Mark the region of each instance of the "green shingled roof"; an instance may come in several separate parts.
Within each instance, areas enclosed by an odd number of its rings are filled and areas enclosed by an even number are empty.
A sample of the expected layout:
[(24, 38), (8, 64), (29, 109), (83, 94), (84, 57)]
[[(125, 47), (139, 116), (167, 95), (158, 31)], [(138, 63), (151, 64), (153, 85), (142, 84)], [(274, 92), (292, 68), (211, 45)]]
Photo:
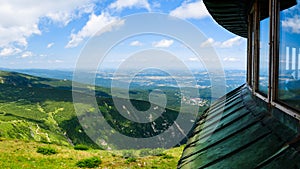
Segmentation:
[[(272, 168), (289, 169), (300, 168), (300, 155), (298, 151), (300, 147), (300, 142), (297, 138), (298, 134), (297, 129), (299, 126), (299, 121), (291, 121), (288, 123), (294, 123), (295, 128), (289, 127), (294, 125), (286, 125), (279, 120), (280, 116), (282, 120), (285, 115), (278, 116), (281, 113), (277, 110), (275, 111), (277, 115), (273, 115), (272, 111), (268, 109), (266, 104), (257, 98), (254, 98), (246, 85), (244, 85), (228, 94), (213, 104), (210, 109), (205, 112), (199, 118), (195, 124), (192, 134), (189, 139), (180, 160), (178, 164), (178, 168), (185, 169), (207, 168), (226, 169)], [(225, 111), (221, 111), (223, 106)]]
[[(248, 15), (252, 7), (252, 5), (254, 1), (250, 0), (203, 0), (209, 12), (216, 22), (229, 31), (238, 35), (246, 38), (248, 35)], [(259, 5), (261, 9), (261, 19), (268, 17), (268, 7), (269, 3), (268, 0), (259, 0)], [(280, 6), (281, 10), (287, 9), (288, 8), (296, 4), (296, 0), (284, 0), (280, 1)]]

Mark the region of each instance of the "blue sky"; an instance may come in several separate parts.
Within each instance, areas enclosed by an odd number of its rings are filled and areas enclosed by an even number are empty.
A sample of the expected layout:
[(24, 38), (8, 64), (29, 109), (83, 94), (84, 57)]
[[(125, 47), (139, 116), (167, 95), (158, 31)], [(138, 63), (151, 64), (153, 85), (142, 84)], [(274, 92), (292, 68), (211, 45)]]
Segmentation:
[[(16, 68), (69, 69), (74, 69), (79, 55), (87, 41), (97, 32), (109, 24), (119, 21), (124, 17), (132, 14), (158, 12), (181, 18), (192, 24), (200, 30), (206, 37), (206, 41), (199, 45), (199, 48), (209, 44), (214, 47), (225, 69), (245, 69), (246, 47), (246, 39), (237, 36), (229, 32), (217, 24), (211, 17), (207, 11), (202, 1), (192, 1), (188, 0), (184, 1), (174, 0), (153, 1), (141, 0), (116, 0), (112, 1), (92, 0), (68, 0), (64, 1), (56, 0), (46, 0), (42, 1), (30, 0), (19, 1), (15, 0), (1, 0), (0, 13), (0, 67), (11, 68)], [(180, 48), (181, 44), (172, 38), (156, 35), (143, 35), (128, 38), (117, 46), (110, 52), (103, 67), (113, 67), (121, 63), (130, 54), (138, 50), (150, 48), (158, 48), (174, 53), (183, 60), (186, 64), (192, 68), (196, 68), (199, 63), (187, 48)]]

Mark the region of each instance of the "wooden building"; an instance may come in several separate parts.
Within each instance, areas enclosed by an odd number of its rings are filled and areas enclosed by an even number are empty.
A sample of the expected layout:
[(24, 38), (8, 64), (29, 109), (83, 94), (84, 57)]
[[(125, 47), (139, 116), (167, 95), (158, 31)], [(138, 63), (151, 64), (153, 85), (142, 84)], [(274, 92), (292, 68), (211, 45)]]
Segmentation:
[[(300, 0), (204, 0), (205, 5), (212, 16), (219, 24), (229, 31), (243, 37), (247, 38), (247, 83), (221, 98), (216, 102), (198, 118), (180, 160), (178, 164), (178, 168), (185, 169), (206, 168), (227, 169), (248, 169), (252, 168), (289, 169), (293, 169), (300, 168), (300, 122)], [(225, 103), (224, 111), (221, 111), (221, 103)], [(221, 119), (216, 118), (221, 114)]]

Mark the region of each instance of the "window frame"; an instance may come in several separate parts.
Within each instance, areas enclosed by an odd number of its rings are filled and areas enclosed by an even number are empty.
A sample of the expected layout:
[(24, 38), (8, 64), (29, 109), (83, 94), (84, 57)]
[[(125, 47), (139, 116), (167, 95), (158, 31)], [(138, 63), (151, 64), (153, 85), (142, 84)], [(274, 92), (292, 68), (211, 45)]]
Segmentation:
[(254, 4), (249, 15), (248, 16), (248, 30), (247, 47), (247, 52), (248, 50), (247, 57), (247, 84), (251, 87), (253, 87), (254, 80), (253, 79), (253, 61), (254, 51), (255, 45), (253, 44), (254, 42), (255, 37), (252, 35), (255, 35), (255, 7)]
[[(274, 80), (273, 82), (274, 86), (273, 97), (271, 101), (271, 104), (275, 107), (298, 119), (300, 120), (300, 111), (287, 104), (279, 99), (278, 86), (279, 88), (279, 70), (280, 66), (279, 61), (280, 61), (279, 57), (280, 51), (280, 13), (280, 1), (276, 1), (274, 5), (275, 6), (274, 8), (275, 24), (276, 28), (275, 30), (276, 32), (274, 40), (276, 42), (276, 46), (274, 46), (274, 52), (277, 57), (273, 57), (277, 60), (275, 61), (274, 62), (275, 66), (274, 67)], [(273, 1), (275, 0), (271, 0)]]
[[(268, 103), (268, 107), (271, 111), (276, 108), (297, 119), (300, 120), (300, 111), (290, 106), (279, 100), (278, 94), (279, 62), (279, 55), (280, 21), (280, 0), (269, 0), (269, 15), (270, 19), (269, 42), (269, 67), (268, 92), (267, 96), (259, 91), (259, 55), (260, 51), (259, 40), (260, 21), (259, 14), (259, 0), (255, 0), (253, 3), (252, 8), (248, 16), (248, 39), (247, 70), (247, 78), (248, 88), (252, 91), (253, 95), (262, 100)], [(254, 52), (252, 46), (254, 42)], [(254, 40), (252, 34), (254, 31)]]
[[(252, 91), (253, 95), (261, 99), (266, 102), (270, 103), (269, 100), (269, 94), (266, 95), (259, 91), (259, 73), (260, 47), (260, 19), (259, 14), (260, 16), (259, 9), (260, 9), (259, 4), (259, 0), (255, 0), (252, 5), (252, 9), (248, 17), (249, 23), (248, 28), (249, 26), (248, 36), (249, 34), (248, 43), (248, 64), (247, 64), (250, 69), (248, 74), (247, 75), (248, 82), (251, 82), (249, 86), (249, 87)], [(272, 28), (271, 17), (269, 25), (270, 23), (269, 29), (271, 30)], [(268, 89), (268, 93), (270, 90), (270, 84), (269, 82)], [(269, 50), (269, 58), (271, 58), (270, 48)], [(253, 40), (252, 34), (254, 31), (254, 38)], [(252, 46), (254, 42), (254, 52)], [(268, 38), (271, 39), (271, 33)], [(274, 0), (269, 0), (269, 4), (270, 2)], [(269, 64), (269, 69), (270, 69), (270, 65)], [(269, 74), (269, 78), (270, 80), (270, 76)]]
[[(271, 58), (271, 47), (272, 35), (272, 31), (273, 23), (272, 25), (271, 5), (270, 5), (272, 0), (268, 0), (269, 4), (269, 12), (268, 16), (269, 20), (269, 25), (268, 30), (269, 35), (268, 43), (269, 45), (268, 58), (269, 63), (268, 68), (268, 89), (267, 93), (265, 93), (261, 90), (260, 89), (260, 73), (261, 69), (260, 68), (261, 54), (260, 50), (261, 36), (261, 21), (260, 14), (261, 8), (259, 4), (258, 7), (258, 18), (259, 18), (257, 23), (258, 25), (258, 29), (257, 50), (258, 50), (257, 55), (257, 63), (256, 63), (258, 68), (257, 75), (257, 88), (256, 92), (258, 93), (266, 99), (270, 100), (269, 99), (269, 91), (271, 87), (270, 84), (271, 71), (270, 70), (272, 56)], [(267, 19), (266, 17), (265, 19)]]

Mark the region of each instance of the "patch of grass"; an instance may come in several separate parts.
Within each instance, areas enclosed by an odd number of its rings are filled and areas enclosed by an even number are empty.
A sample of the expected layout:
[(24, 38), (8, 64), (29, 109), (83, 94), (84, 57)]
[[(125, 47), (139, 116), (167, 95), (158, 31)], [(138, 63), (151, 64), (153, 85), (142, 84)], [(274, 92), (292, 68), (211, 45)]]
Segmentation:
[(165, 154), (161, 157), (164, 159), (172, 159), (175, 158), (171, 155)]
[[(34, 168), (45, 169), (53, 168), (58, 169), (72, 169), (77, 168), (76, 164), (77, 162), (86, 158), (96, 157), (100, 158), (102, 162), (98, 168), (120, 169), (129, 168), (133, 169), (137, 169), (141, 168), (146, 169), (156, 168), (161, 169), (173, 169), (177, 167), (177, 164), (183, 150), (184, 146), (164, 150), (164, 153), (173, 156), (174, 158), (167, 159), (160, 156), (146, 156), (142, 158), (138, 158), (140, 150), (129, 150), (130, 154), (136, 157), (136, 162), (132, 162), (130, 158), (124, 159), (122, 155), (124, 151), (128, 153), (128, 150), (102, 150), (90, 149), (86, 151), (82, 151), (74, 150), (74, 147), (68, 146), (63, 146), (52, 144), (51, 145), (38, 142), (30, 141), (25, 141), (16, 139), (12, 139), (0, 137), (0, 148), (0, 168), (19, 168), (30, 169)], [(58, 153), (50, 156), (41, 154), (36, 152), (38, 147), (49, 147), (53, 148), (58, 151)], [(129, 159), (127, 163), (125, 162)]]
[(122, 158), (128, 159), (129, 158), (134, 158), (137, 156), (134, 154), (134, 150), (124, 150), (122, 153)]
[(127, 159), (126, 159), (125, 163), (128, 164), (134, 162), (138, 161), (137, 160), (135, 157), (131, 157)]
[(87, 150), (90, 148), (88, 146), (80, 144), (76, 145), (74, 147), (75, 150)]
[(148, 149), (141, 149), (139, 155), (140, 157), (153, 156), (162, 156), (166, 154), (164, 152), (165, 150), (161, 148), (152, 149), (146, 148)]
[(55, 148), (47, 147), (38, 147), (37, 149), (37, 153), (43, 154), (44, 155), (48, 155), (57, 154), (58, 153), (57, 150), (53, 149)]
[(139, 155), (140, 157), (144, 157), (152, 155), (151, 154), (151, 149), (147, 149), (149, 148), (145, 149), (141, 149)]
[(99, 166), (102, 162), (100, 158), (98, 157), (92, 157), (90, 158), (84, 159), (77, 162), (76, 165), (77, 167), (84, 168), (82, 167), (89, 168), (94, 168)]
[(151, 155), (156, 156), (162, 156), (166, 154), (164, 152), (165, 150), (161, 148), (158, 148), (151, 150)]

